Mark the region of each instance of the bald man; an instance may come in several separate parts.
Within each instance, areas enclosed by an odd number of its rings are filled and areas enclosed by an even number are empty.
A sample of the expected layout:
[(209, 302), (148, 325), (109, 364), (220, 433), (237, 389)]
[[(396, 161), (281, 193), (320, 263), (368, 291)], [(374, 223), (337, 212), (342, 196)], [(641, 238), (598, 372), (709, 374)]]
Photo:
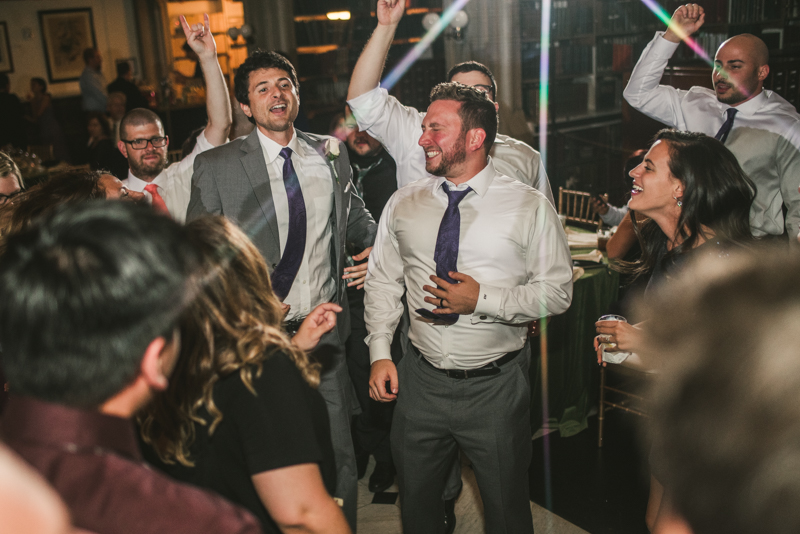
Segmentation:
[[(758, 189), (751, 209), (750, 224), (754, 236), (797, 234), (800, 221), (800, 117), (793, 105), (775, 93), (762, 87), (769, 73), (767, 46), (757, 36), (745, 34), (730, 38), (719, 47), (715, 57), (712, 79), (714, 89), (693, 87), (687, 91), (659, 84), (668, 61), (677, 48), (683, 34), (691, 36), (703, 26), (705, 14), (698, 4), (687, 4), (676, 9), (666, 32), (658, 32), (652, 42), (646, 47), (632, 73), (623, 95), (631, 106), (648, 116), (678, 129), (701, 132), (719, 139), (736, 157)], [(787, 211), (785, 219), (783, 212), (784, 205)]]

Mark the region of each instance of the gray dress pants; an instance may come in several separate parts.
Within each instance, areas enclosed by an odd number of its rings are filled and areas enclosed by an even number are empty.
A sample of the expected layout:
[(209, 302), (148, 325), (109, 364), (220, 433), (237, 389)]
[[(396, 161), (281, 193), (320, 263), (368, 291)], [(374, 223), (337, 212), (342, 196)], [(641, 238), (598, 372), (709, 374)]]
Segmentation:
[(343, 500), (343, 511), (353, 533), (356, 532), (357, 490), (357, 477), (355, 457), (350, 426), (351, 419), (358, 406), (346, 366), (344, 346), (340, 340), (336, 328), (322, 337), (318, 346), (312, 353), (312, 357), (324, 365), (318, 390), (325, 400), (330, 422), (332, 441), (336, 464), (337, 481), (334, 496)]
[(500, 367), (500, 373), (490, 376), (461, 379), (450, 378), (432, 368), (415, 354), (407, 352), (398, 366), (399, 393), (391, 432), (392, 452), (398, 473), (404, 532), (408, 534), (439, 534), (443, 526), (443, 491), (460, 447), (472, 462), (484, 506), (487, 534), (533, 534), (529, 497), (528, 469), (531, 459), (530, 394), (529, 378), (530, 352), (527, 346), (515, 359)]

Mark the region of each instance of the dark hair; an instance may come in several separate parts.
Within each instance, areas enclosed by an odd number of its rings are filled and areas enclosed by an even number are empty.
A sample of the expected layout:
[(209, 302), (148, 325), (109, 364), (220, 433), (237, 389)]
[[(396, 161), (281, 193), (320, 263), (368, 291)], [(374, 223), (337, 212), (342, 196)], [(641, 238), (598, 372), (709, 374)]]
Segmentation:
[(85, 48), (82, 54), (84, 62), (87, 63), (92, 60), (95, 56), (97, 52), (97, 48)]
[(452, 82), (452, 79), (455, 75), (460, 73), (479, 72), (490, 78), (492, 90), (491, 100), (496, 101), (497, 99), (497, 86), (496, 81), (491, 71), (484, 65), (475, 61), (466, 61), (453, 66), (447, 74), (447, 80)]
[(99, 171), (68, 170), (54, 176), (47, 181), (34, 186), (16, 196), (11, 203), (0, 212), (0, 236), (0, 249), (4, 246), (5, 239), (11, 234), (24, 230), (36, 219), (51, 213), (59, 207), (65, 205), (72, 205), (91, 200), (105, 198), (105, 193), (100, 184), (99, 180), (103, 173)]
[(65, 207), (10, 238), (0, 263), (0, 342), (3, 348), (4, 369), (13, 392), (56, 403), (93, 410), (126, 387), (138, 375), (143, 355), (150, 342), (161, 335), (171, 339), (177, 318), (187, 299), (187, 275), (196, 263), (196, 253), (188, 243), (184, 228), (166, 216), (158, 216), (150, 208), (127, 203), (100, 201)]
[(31, 82), (35, 83), (41, 86), (44, 93), (45, 91), (46, 93), (48, 85), (46, 81), (42, 78), (38, 77), (31, 77)]
[(225, 415), (214, 402), (213, 393), (215, 383), (233, 373), (238, 373), (243, 383), (254, 395), (253, 378), (261, 375), (263, 361), (280, 351), (290, 357), (308, 383), (318, 387), (320, 365), (311, 361), (305, 353), (293, 345), (281, 326), (283, 315), (280, 304), (271, 287), (267, 266), (261, 254), (244, 232), (233, 223), (221, 216), (210, 216), (191, 221), (186, 227), (188, 238), (198, 252), (201, 265), (197, 272), (199, 292), (181, 319), (181, 350), (178, 362), (167, 390), (156, 395), (149, 407), (140, 415), (141, 433), (144, 440), (155, 448), (163, 462), (193, 465), (189, 449), (195, 437), (195, 424), (208, 424), (211, 435)]
[(800, 328), (800, 257), (782, 245), (754, 253), (698, 264), (650, 305), (644, 335), (649, 342), (640, 355), (644, 358), (656, 358), (665, 364), (657, 379), (647, 422), (652, 434), (652, 459), (664, 468), (659, 478), (672, 506), (696, 534), (800, 533), (800, 512), (797, 508), (800, 492), (796, 466), (800, 464)]
[(496, 137), (498, 126), (498, 115), (494, 104), (485, 93), (474, 88), (457, 82), (440, 83), (432, 89), (430, 96), (431, 103), (438, 100), (450, 100), (460, 102), (461, 105), (458, 112), (462, 122), (462, 132), (477, 128), (483, 129), (486, 135), (483, 146), (488, 156)]
[(142, 126), (152, 124), (159, 125), (163, 131), (163, 125), (159, 116), (151, 110), (144, 108), (136, 108), (127, 112), (120, 121), (120, 134), (121, 138), (124, 135), (127, 139), (127, 132), (126, 128), (129, 126)]
[[(249, 105), (249, 92), (250, 74), (255, 71), (262, 69), (269, 69), (274, 68), (283, 70), (288, 73), (289, 78), (295, 87), (299, 92), (299, 85), (295, 69), (292, 64), (287, 58), (276, 52), (259, 49), (252, 52), (246, 60), (239, 66), (234, 77), (235, 98), (242, 104)], [(254, 118), (249, 120), (254, 123)]]
[(182, 145), (180, 158), (181, 160), (188, 156), (195, 148), (197, 143), (197, 139), (201, 133), (205, 130), (205, 125), (192, 131)]
[(103, 132), (106, 137), (111, 137), (111, 130), (109, 122), (106, 115), (100, 112), (89, 112), (86, 114), (87, 118), (87, 126), (92, 119), (96, 119), (99, 123)]
[(116, 64), (116, 71), (118, 77), (123, 77), (131, 71), (131, 67), (129, 61), (121, 61)]
[(9, 76), (5, 73), (0, 73), (0, 89), (5, 89), (10, 86), (10, 80)]
[(667, 252), (667, 244), (671, 236), (666, 236), (652, 219), (648, 219), (640, 226), (633, 217), (634, 227), (642, 248), (642, 257), (631, 265), (621, 262), (620, 270), (638, 275), (652, 272), (659, 257), (663, 257), (662, 264), (668, 264), (677, 257), (695, 248), (705, 226), (713, 230), (717, 238), (729, 244), (747, 245), (753, 240), (749, 220), (750, 207), (755, 197), (756, 187), (743, 171), (735, 157), (721, 142), (704, 134), (664, 128), (657, 134), (655, 140), (665, 140), (669, 151), (669, 168), (671, 175), (683, 183), (682, 209), (678, 221), (678, 236), (682, 242)]

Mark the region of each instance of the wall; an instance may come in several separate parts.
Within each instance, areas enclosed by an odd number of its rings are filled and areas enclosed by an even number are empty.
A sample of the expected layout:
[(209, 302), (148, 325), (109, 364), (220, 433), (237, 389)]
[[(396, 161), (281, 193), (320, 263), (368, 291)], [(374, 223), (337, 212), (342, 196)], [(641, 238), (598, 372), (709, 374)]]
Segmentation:
[[(7, 23), (14, 67), (14, 72), (9, 74), (11, 81), (11, 90), (23, 99), (29, 92), (30, 77), (41, 77), (47, 80), (47, 69), (39, 24), (38, 11), (91, 7), (97, 45), (103, 57), (103, 74), (110, 83), (116, 76), (115, 59), (135, 57), (140, 66), (139, 51), (132, 0), (13, 0), (0, 2), (0, 20)], [(71, 96), (80, 93), (78, 81), (49, 84), (48, 90), (56, 97)]]

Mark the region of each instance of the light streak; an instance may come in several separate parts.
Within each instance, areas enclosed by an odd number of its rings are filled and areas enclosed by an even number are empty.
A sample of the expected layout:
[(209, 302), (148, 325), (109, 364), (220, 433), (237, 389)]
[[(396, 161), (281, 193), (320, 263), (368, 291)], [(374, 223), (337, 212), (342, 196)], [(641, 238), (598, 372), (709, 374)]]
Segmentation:
[(699, 44), (688, 35), (682, 28), (675, 24), (670, 24), (671, 20), (671, 16), (654, 0), (641, 0), (643, 4), (651, 10), (656, 16), (660, 20), (665, 24), (701, 58), (708, 64), (713, 66), (713, 62)]
[(447, 27), (455, 16), (470, 0), (456, 0), (453, 4), (444, 11), (438, 21), (406, 55), (381, 82), (381, 86), (387, 90), (391, 89), (424, 53), (436, 39)]

